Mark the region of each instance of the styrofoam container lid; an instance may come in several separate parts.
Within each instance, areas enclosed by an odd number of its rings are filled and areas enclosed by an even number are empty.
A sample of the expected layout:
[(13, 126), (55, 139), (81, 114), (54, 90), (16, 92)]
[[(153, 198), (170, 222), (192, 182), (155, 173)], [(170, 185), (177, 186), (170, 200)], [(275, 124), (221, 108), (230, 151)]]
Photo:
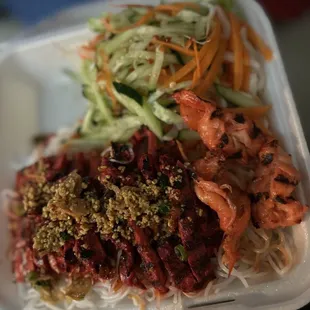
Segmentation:
[[(0, 190), (12, 187), (14, 177), (13, 164), (29, 154), (31, 150), (30, 139), (37, 133), (54, 131), (61, 127), (72, 125), (83, 114), (86, 105), (81, 93), (81, 88), (63, 74), (63, 68), (77, 68), (79, 63), (75, 49), (92, 35), (84, 26), (34, 37), (14, 42), (7, 51), (0, 56)], [(301, 173), (302, 181), (298, 188), (298, 197), (303, 203), (310, 204), (308, 192), (310, 185), (310, 167), (309, 154), (294, 101), (271, 25), (261, 7), (253, 0), (236, 0), (248, 21), (272, 48), (274, 53), (274, 60), (265, 66), (267, 82), (264, 101), (272, 105), (270, 120), (273, 130), (285, 148), (292, 156), (294, 163)], [(281, 278), (271, 276), (246, 288), (233, 284), (217, 295), (211, 296), (209, 301), (212, 305), (202, 308), (223, 309), (298, 309), (310, 301), (310, 263), (309, 242), (310, 220), (307, 215), (304, 221), (290, 229), (295, 243), (295, 266), (288, 274)], [(17, 288), (12, 282), (11, 265), (6, 254), (9, 240), (6, 215), (2, 210), (0, 220), (0, 309), (11, 310), (20, 309), (21, 304), (17, 296)], [(204, 301), (200, 299), (184, 301), (185, 308)], [(117, 9), (104, 2), (101, 11), (112, 11)], [(132, 302), (122, 305), (122, 309), (132, 309)], [(213, 304), (219, 300), (235, 300), (229, 303)], [(113, 4), (134, 2), (131, 0), (113, 1)], [(152, 0), (142, 0), (138, 3), (155, 4)]]

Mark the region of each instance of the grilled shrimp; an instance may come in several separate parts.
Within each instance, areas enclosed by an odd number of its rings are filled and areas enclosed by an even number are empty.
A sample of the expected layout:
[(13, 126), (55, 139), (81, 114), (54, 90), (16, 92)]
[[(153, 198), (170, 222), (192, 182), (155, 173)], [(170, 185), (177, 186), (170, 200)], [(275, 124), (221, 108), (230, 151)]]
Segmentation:
[(285, 227), (292, 226), (301, 222), (304, 215), (307, 212), (308, 208), (307, 206), (303, 205), (298, 201), (293, 199), (292, 197), (285, 199), (276, 201), (275, 199), (267, 198), (262, 196), (259, 201), (253, 204), (252, 209), (252, 216), (254, 220), (255, 225), (265, 229), (275, 229), (281, 227)]
[[(207, 147), (212, 151), (221, 150), (226, 157), (235, 157), (237, 153), (244, 162), (247, 162), (249, 156), (252, 157), (256, 156), (265, 141), (265, 137), (255, 123), (243, 115), (224, 111), (213, 104), (212, 103), (203, 101), (192, 92), (183, 90), (173, 96), (177, 103), (181, 105), (181, 114), (189, 127), (195, 130), (197, 130), (201, 138)], [(200, 110), (200, 114), (196, 112)]]
[(224, 240), (222, 244), (224, 251), (224, 256), (223, 258), (228, 267), (230, 272), (231, 272), (238, 258), (238, 244), (241, 236), (248, 226), (251, 214), (250, 201), (245, 193), (236, 187), (231, 187), (227, 185), (228, 193), (223, 189), (224, 185), (221, 186), (215, 183), (209, 181), (199, 180), (195, 186), (195, 191), (199, 199), (204, 203), (217, 212), (220, 220), (220, 226), (225, 234)]
[(205, 204), (211, 207), (218, 214), (220, 222), (220, 226), (223, 231), (227, 232), (236, 219), (236, 214), (237, 212), (236, 207), (231, 201), (228, 194), (217, 184), (209, 181), (199, 180), (195, 185), (195, 191), (198, 198)]
[(300, 174), (293, 165), (290, 156), (282, 150), (277, 141), (270, 136), (268, 140), (259, 153), (259, 157), (260, 163), (257, 168), (255, 173), (255, 177), (249, 189), (253, 196), (253, 201), (252, 214), (255, 224), (260, 227), (268, 229), (274, 229), (278, 227), (285, 227), (300, 223), (304, 215), (308, 208), (292, 197), (292, 194), (296, 187), (300, 179)]

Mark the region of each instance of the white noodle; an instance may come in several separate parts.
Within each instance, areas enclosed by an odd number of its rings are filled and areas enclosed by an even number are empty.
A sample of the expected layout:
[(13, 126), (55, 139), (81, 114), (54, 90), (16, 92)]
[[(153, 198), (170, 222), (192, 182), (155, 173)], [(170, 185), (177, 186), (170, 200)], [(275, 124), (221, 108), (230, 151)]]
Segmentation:
[[(254, 59), (250, 58), (250, 62), (249, 64), (255, 71), (259, 71), (261, 68), (261, 66), (259, 62)], [(224, 56), (224, 60), (228, 61), (229, 62), (234, 63), (234, 53), (229, 51), (226, 51)]]
[[(259, 53), (257, 52), (248, 40), (247, 37), (247, 31), (245, 27), (244, 26), (241, 30), (240, 34), (244, 44), (249, 53), (250, 59), (253, 59), (260, 64), (258, 70), (257, 69), (255, 73), (253, 76), (253, 72), (251, 73), (250, 82), (250, 90), (252, 86), (252, 90), (257, 92), (251, 93), (254, 95), (258, 94), (256, 93), (263, 90), (265, 85), (265, 73), (263, 67), (263, 60)], [(254, 86), (254, 81), (257, 83)], [(257, 76), (257, 82), (254, 80), (256, 79)]]

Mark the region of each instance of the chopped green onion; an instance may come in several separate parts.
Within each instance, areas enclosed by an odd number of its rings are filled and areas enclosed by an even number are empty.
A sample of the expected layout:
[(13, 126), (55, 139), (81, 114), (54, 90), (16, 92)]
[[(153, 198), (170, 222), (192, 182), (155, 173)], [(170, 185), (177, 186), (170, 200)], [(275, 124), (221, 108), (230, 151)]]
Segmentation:
[(163, 174), (161, 174), (158, 178), (158, 184), (162, 189), (166, 189), (167, 187), (168, 185), (169, 187), (169, 179), (167, 175)]
[(80, 254), (82, 259), (86, 259), (90, 258), (95, 254), (94, 251), (86, 249), (81, 249), (81, 254)]
[(60, 236), (64, 241), (68, 241), (68, 240), (72, 239), (72, 236), (65, 231), (61, 231), (63, 232), (60, 232)]
[(167, 215), (169, 213), (170, 209), (170, 205), (166, 203), (162, 203), (158, 208), (158, 212), (162, 215)]
[(182, 247), (184, 246), (180, 244), (176, 246), (175, 246), (174, 250), (179, 259), (184, 262), (187, 261), (188, 256), (186, 251), (184, 247)]

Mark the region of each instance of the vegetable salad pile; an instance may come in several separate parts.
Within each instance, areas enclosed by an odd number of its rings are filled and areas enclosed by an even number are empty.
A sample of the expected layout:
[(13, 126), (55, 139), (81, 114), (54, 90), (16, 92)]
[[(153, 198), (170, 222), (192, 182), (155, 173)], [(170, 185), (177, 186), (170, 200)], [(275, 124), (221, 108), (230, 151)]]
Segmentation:
[(236, 109), (256, 119), (265, 115), (270, 106), (260, 104), (259, 95), (264, 87), (264, 76), (262, 60), (272, 60), (272, 52), (258, 35), (239, 15), (231, 1), (203, 1), (162, 4), (155, 7), (144, 5), (122, 5), (120, 13), (115, 14), (105, 13), (99, 18), (90, 18), (89, 27), (97, 34), (91, 41), (80, 47), (79, 54), (82, 59), (82, 66), (80, 79), (83, 85), (83, 94), (89, 101), (87, 112), (77, 133), (70, 143), (77, 145), (95, 146), (112, 141), (118, 142), (127, 141), (139, 127), (146, 125), (160, 140), (185, 139), (198, 139), (197, 134), (186, 128), (179, 113), (179, 109), (171, 96), (176, 90), (191, 89), (201, 98), (210, 100), (224, 108)]

